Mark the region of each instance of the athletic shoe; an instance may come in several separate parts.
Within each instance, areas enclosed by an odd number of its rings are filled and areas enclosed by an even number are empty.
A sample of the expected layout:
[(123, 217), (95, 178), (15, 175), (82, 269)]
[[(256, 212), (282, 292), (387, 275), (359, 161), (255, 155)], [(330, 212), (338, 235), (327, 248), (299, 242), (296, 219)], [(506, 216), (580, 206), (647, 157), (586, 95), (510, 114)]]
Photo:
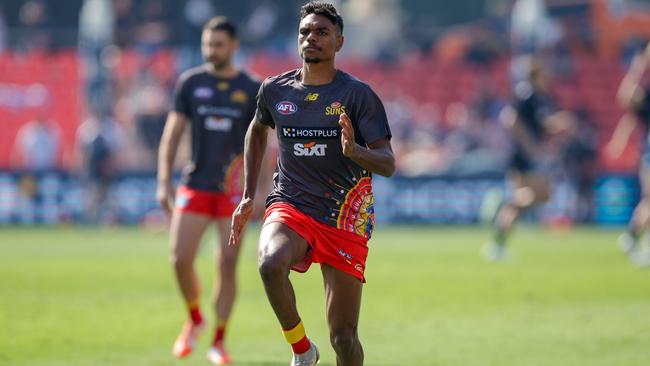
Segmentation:
[(643, 249), (631, 254), (631, 258), (634, 264), (639, 267), (650, 267), (650, 249)]
[(184, 324), (182, 329), (174, 344), (172, 352), (174, 356), (178, 358), (182, 358), (188, 356), (192, 352), (196, 342), (198, 338), (203, 331), (205, 327), (205, 323), (195, 324), (190, 320), (187, 320)]
[(206, 357), (210, 363), (217, 366), (230, 364), (232, 362), (230, 357), (223, 345), (220, 343), (212, 346), (208, 351)]
[(310, 347), (308, 351), (300, 354), (293, 354), (292, 362), (291, 362), (290, 366), (314, 366), (320, 361), (320, 356), (317, 348), (314, 343), (310, 342)]
[(484, 258), (488, 261), (493, 262), (499, 262), (507, 260), (509, 257), (508, 251), (506, 245), (499, 243), (494, 242), (490, 242), (483, 245), (481, 249), (481, 253)]
[(625, 232), (618, 237), (617, 242), (617, 246), (624, 254), (631, 255), (635, 251), (638, 245), (638, 240), (634, 239), (629, 233)]

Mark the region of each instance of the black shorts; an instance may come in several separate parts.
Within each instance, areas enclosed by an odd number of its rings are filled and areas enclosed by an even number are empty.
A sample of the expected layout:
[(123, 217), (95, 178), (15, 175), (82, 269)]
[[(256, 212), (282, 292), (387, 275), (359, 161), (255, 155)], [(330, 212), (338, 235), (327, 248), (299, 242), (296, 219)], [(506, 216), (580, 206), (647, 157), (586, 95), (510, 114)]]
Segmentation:
[(512, 156), (507, 167), (511, 170), (518, 172), (522, 174), (527, 174), (531, 173), (535, 170), (535, 166), (534, 162), (522, 153), (516, 153), (512, 155)]

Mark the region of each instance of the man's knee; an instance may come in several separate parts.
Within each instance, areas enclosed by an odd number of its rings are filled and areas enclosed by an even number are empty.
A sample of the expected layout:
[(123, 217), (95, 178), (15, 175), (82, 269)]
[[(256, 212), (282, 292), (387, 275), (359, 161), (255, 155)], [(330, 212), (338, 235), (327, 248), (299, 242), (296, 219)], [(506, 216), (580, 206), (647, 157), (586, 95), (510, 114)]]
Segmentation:
[(222, 251), (218, 256), (218, 262), (219, 268), (222, 274), (227, 273), (234, 273), (236, 269), (237, 259), (237, 255), (233, 253), (225, 253)]
[(258, 269), (263, 281), (267, 283), (279, 278), (286, 277), (288, 274), (289, 268), (289, 264), (287, 260), (277, 252), (271, 253), (260, 251), (258, 258)]
[(330, 341), (337, 354), (350, 354), (355, 353), (360, 345), (356, 328), (354, 327), (339, 327), (341, 328), (332, 329), (330, 336)]
[(193, 258), (186, 254), (178, 252), (172, 252), (170, 260), (172, 264), (176, 271), (182, 271), (187, 270), (192, 268), (193, 262)]

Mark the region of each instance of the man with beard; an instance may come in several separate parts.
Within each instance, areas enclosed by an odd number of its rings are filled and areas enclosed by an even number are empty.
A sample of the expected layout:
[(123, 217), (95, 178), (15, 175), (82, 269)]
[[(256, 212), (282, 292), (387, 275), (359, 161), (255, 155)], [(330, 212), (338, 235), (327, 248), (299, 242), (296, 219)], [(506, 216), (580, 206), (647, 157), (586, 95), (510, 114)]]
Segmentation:
[[(230, 228), (230, 217), (240, 199), (243, 143), (246, 130), (255, 113), (255, 96), (260, 84), (232, 64), (233, 57), (239, 46), (234, 25), (227, 18), (217, 17), (207, 22), (202, 33), (201, 49), (206, 63), (182, 73), (175, 91), (174, 111), (169, 112), (159, 150), (157, 199), (161, 205), (171, 216), (171, 255), (177, 281), (187, 308), (188, 317), (173, 347), (173, 354), (180, 359), (190, 354), (198, 336), (206, 326), (199, 305), (200, 291), (198, 278), (193, 265), (202, 235), (210, 223), (216, 223), (220, 242), (216, 260), (219, 270), (218, 282), (214, 292), (214, 304), (216, 315), (216, 325), (213, 343), (207, 354), (208, 360), (215, 365), (227, 364), (231, 360), (224, 347), (224, 335), (235, 298), (236, 290), (235, 271), (239, 248), (227, 245)], [(191, 161), (185, 167), (181, 185), (176, 192), (174, 205), (169, 204), (174, 197), (172, 186), (172, 169), (180, 139), (187, 125), (191, 130)]]
[(298, 39), (299, 52), (303, 60), (302, 67), (265, 80), (258, 94), (257, 112), (247, 132), (245, 146), (245, 185), (243, 197), (233, 216), (230, 244), (236, 246), (253, 207), (258, 175), (265, 149), (269, 129), (275, 129), (279, 140), (280, 151), (273, 189), (267, 200), (267, 208), (259, 242), (258, 265), (267, 296), (293, 353), (291, 366), (313, 366), (320, 360), (317, 348), (307, 335), (296, 305), (296, 298), (289, 277), (290, 269), (304, 273), (312, 263), (320, 263), (325, 289), (327, 318), (332, 346), (339, 366), (357, 366), (363, 364), (363, 351), (357, 331), (369, 238), (374, 226), (372, 172), (388, 177), (395, 171), (395, 161), (390, 142), (391, 134), (383, 105), (369, 86), (350, 75), (335, 68), (335, 55), (343, 45), (343, 20), (331, 3), (311, 2), (302, 7)]

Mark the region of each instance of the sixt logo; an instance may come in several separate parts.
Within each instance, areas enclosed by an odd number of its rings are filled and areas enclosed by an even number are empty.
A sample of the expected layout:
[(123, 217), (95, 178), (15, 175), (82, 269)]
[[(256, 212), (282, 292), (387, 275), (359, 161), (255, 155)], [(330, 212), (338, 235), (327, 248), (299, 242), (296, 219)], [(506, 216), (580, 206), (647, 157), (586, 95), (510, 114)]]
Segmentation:
[(292, 102), (288, 101), (283, 101), (276, 104), (275, 108), (280, 114), (285, 115), (290, 115), (296, 113), (298, 109), (297, 105)]
[(328, 116), (336, 115), (340, 115), (345, 112), (345, 106), (342, 105), (341, 102), (335, 101), (330, 104), (330, 106), (326, 107), (325, 110), (325, 115)]
[(326, 144), (318, 144), (314, 141), (308, 143), (302, 144), (304, 143), (298, 143), (294, 144), (294, 155), (299, 156), (325, 156), (325, 150), (327, 146)]

